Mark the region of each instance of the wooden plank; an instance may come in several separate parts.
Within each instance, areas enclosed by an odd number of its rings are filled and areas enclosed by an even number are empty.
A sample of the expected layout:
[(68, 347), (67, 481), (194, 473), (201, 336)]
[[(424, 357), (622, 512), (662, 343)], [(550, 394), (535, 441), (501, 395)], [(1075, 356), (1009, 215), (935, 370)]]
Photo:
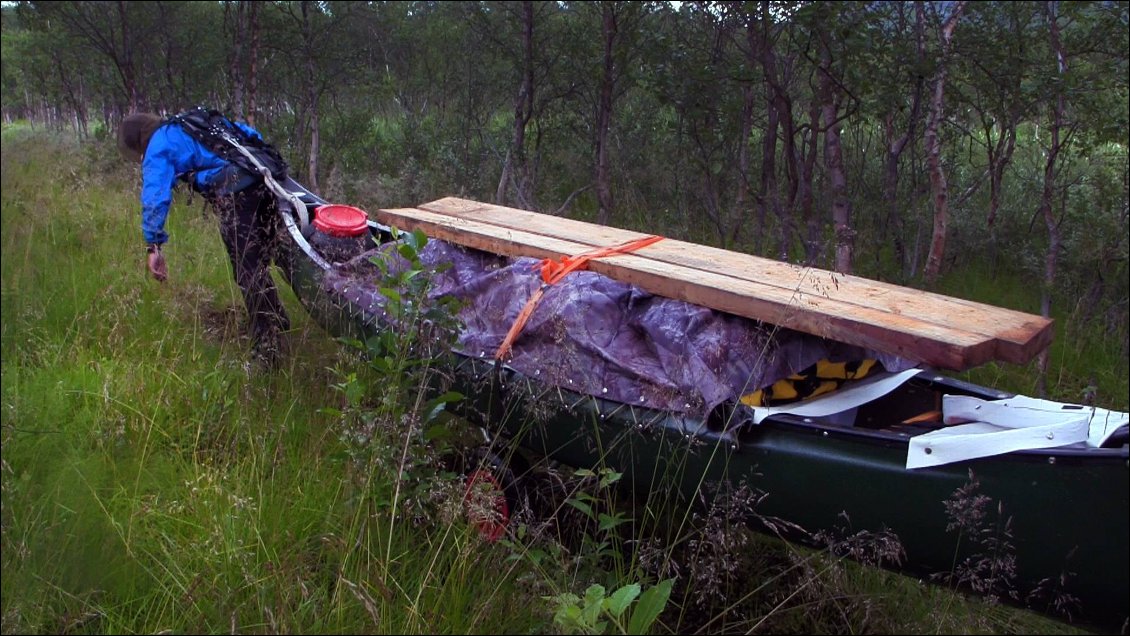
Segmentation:
[[(842, 274), (671, 239), (666, 239), (639, 251), (638, 255), (664, 262), (791, 290), (798, 294), (831, 296), (850, 305), (883, 311), (896, 315), (913, 315), (925, 321), (986, 336), (995, 341), (995, 359), (1024, 364), (1049, 345), (1054, 334), (1051, 320), (1036, 315), (850, 275)], [(646, 236), (641, 233), (517, 209), (451, 197), (421, 205), (420, 209), (572, 241), (595, 247), (614, 245)]]
[[(824, 295), (797, 293), (793, 290), (655, 260), (634, 254), (595, 259), (588, 269), (637, 286), (650, 292), (846, 343), (892, 353), (915, 361), (949, 369), (964, 369), (993, 360), (995, 345), (990, 338), (922, 320), (913, 315), (890, 313), (858, 305), (845, 312), (846, 304)], [(414, 208), (378, 210), (375, 214), (379, 222), (405, 230), (419, 229), (431, 237), (503, 255), (539, 258), (559, 258), (590, 251), (590, 245)]]

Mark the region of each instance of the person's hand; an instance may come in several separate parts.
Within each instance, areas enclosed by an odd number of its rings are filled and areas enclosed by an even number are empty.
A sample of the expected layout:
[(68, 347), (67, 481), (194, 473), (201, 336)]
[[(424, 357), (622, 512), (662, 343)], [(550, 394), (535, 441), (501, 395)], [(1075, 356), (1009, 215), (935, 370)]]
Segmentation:
[(168, 274), (168, 270), (166, 261), (160, 250), (156, 250), (147, 255), (147, 265), (149, 270), (155, 279), (160, 282), (164, 282), (167, 278)]

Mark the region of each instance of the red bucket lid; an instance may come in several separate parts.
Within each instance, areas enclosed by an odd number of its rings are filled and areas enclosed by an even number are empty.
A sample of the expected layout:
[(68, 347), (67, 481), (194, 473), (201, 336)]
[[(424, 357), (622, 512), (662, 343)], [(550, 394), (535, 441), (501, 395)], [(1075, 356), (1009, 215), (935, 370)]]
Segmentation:
[(328, 204), (316, 208), (313, 223), (316, 229), (331, 236), (346, 237), (353, 237), (363, 235), (367, 230), (368, 215), (362, 210), (351, 206), (335, 204)]

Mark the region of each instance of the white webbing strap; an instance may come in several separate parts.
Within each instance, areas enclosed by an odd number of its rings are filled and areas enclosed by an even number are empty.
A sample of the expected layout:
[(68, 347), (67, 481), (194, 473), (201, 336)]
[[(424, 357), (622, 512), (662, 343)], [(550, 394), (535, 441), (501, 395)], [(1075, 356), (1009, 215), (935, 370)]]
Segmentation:
[(306, 207), (297, 194), (289, 191), (282, 187), (274, 178), (270, 170), (265, 166), (248, 150), (226, 131), (220, 132), (226, 141), (233, 146), (252, 163), (263, 177), (267, 187), (279, 197), (291, 203), (297, 216), (300, 228), (305, 228), (309, 223), (309, 217)]
[(1089, 446), (1098, 447), (1130, 419), (1127, 413), (1037, 399), (1024, 396), (992, 401), (966, 396), (944, 395), (943, 400), (943, 421), (951, 426), (911, 438), (908, 449), (906, 468), (910, 469), (941, 465), (964, 460), (997, 455), (1019, 450), (1049, 448), (1085, 443)]

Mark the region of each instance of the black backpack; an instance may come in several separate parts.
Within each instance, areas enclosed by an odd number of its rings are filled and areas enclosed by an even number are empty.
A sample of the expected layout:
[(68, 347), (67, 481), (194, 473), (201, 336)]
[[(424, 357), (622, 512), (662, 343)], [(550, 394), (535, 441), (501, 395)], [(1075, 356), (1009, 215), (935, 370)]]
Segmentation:
[(247, 150), (264, 166), (268, 168), (276, 181), (282, 181), (287, 177), (288, 166), (286, 162), (275, 148), (261, 139), (253, 137), (234, 124), (219, 111), (199, 106), (170, 117), (168, 121), (178, 124), (184, 131), (202, 144), (220, 158), (254, 175), (259, 175), (260, 171), (251, 161), (232, 144), (233, 140)]

